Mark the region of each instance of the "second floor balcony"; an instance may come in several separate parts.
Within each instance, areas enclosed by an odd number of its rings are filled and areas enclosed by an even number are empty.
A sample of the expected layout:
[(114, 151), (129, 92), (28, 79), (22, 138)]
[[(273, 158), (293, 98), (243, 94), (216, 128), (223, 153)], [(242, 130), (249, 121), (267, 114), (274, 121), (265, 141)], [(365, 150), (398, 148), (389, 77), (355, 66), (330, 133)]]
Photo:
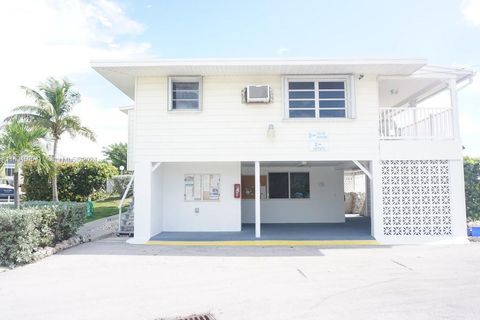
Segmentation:
[(409, 107), (394, 107), (392, 108), (380, 108), (379, 113), (379, 129), (380, 139), (385, 140), (416, 139), (450, 139), (454, 138), (454, 119), (452, 107), (427, 108)]

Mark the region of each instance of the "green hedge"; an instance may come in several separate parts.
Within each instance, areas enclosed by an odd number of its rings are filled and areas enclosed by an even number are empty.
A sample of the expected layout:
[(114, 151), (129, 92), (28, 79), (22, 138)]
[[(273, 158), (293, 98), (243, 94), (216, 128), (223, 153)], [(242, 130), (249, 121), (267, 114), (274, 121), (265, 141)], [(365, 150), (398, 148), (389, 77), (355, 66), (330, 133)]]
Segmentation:
[[(57, 163), (59, 200), (64, 201), (85, 201), (90, 197), (94, 200), (100, 197), (105, 189), (106, 181), (118, 173), (118, 170), (112, 165), (104, 161), (82, 161), (73, 163)], [(28, 161), (22, 166), (24, 180), (23, 189), (25, 191), (27, 200), (51, 200), (51, 184), (48, 174), (43, 174), (38, 172), (33, 161)]]
[(0, 265), (11, 266), (30, 262), (33, 258), (34, 249), (38, 246), (41, 241), (38, 226), (40, 218), (39, 212), (35, 209), (19, 210), (4, 208), (0, 208)]
[(86, 212), (86, 203), (60, 202), (24, 202), (20, 210), (15, 208), (6, 206), (0, 208), (0, 265), (12, 266), (27, 263), (32, 261), (34, 257), (34, 253), (36, 248), (55, 245), (57, 243), (72, 237), (83, 223)]
[(37, 201), (31, 201), (22, 203), (22, 208), (33, 208), (41, 212), (42, 225), (52, 232), (53, 236), (53, 243), (59, 242), (74, 236), (79, 227), (83, 225), (86, 214), (86, 203), (72, 202), (59, 202)]
[(480, 220), (480, 159), (477, 158), (465, 157), (464, 160), (465, 192), (466, 201), (467, 217), (471, 220)]

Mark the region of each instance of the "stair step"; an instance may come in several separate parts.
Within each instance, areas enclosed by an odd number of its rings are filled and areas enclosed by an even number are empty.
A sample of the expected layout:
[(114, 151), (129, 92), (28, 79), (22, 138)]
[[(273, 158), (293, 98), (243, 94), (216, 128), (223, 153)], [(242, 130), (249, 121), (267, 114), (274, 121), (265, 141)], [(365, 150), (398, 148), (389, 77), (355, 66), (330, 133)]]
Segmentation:
[(132, 203), (126, 210), (120, 213), (120, 224), (118, 229), (118, 233), (123, 234), (133, 234), (134, 230), (134, 207)]

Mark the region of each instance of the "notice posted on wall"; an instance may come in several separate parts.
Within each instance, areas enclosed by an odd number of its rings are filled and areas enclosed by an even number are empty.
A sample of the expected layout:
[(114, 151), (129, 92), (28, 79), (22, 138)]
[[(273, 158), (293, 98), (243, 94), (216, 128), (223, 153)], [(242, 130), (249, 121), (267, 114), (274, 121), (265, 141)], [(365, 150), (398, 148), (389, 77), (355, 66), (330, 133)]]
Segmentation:
[(220, 198), (220, 174), (186, 174), (184, 178), (185, 186), (185, 192), (184, 197), (185, 201), (217, 200), (221, 199)]
[(185, 175), (184, 183), (185, 185), (185, 200), (188, 201), (193, 201), (194, 199), (194, 175)]
[(310, 151), (317, 152), (324, 152), (328, 151), (329, 147), (329, 140), (328, 133), (324, 131), (321, 131), (313, 130), (308, 133), (308, 137), (309, 141)]

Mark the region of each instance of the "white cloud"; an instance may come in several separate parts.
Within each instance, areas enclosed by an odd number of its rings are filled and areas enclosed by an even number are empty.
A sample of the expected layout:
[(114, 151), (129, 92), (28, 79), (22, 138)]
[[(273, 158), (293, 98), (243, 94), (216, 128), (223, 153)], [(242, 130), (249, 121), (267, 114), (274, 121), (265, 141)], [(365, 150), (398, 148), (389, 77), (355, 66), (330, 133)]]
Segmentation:
[[(149, 57), (150, 43), (127, 40), (144, 32), (144, 26), (130, 17), (119, 5), (110, 0), (100, 0), (96, 1), (84, 0), (54, 1), (50, 0), (4, 1), (0, 13), (0, 30), (2, 30), (2, 48), (0, 52), (0, 86), (2, 90), (2, 98), (0, 102), (0, 118), (5, 117), (13, 107), (26, 102), (23, 94), (19, 89), (19, 85), (35, 86), (49, 76), (61, 78), (91, 72), (90, 59), (125, 59)], [(82, 96), (82, 103), (77, 106), (86, 125), (93, 119), (107, 119), (110, 127), (123, 128), (126, 135), (126, 117), (117, 111), (103, 109), (91, 98)], [(96, 149), (95, 156), (100, 156), (99, 148), (86, 141), (79, 139), (74, 150), (69, 151), (66, 143), (61, 143), (60, 152), (69, 156), (72, 151), (89, 153)], [(114, 130), (106, 130), (105, 123), (95, 122), (90, 126), (101, 137), (98, 143), (109, 142), (120, 133)], [(75, 89), (82, 91), (81, 86)]]
[(280, 56), (282, 56), (288, 52), (289, 50), (289, 49), (285, 47), (281, 47), (277, 49), (276, 54)]
[(476, 26), (480, 26), (480, 0), (464, 0), (462, 4), (462, 9), (464, 17), (469, 23), (471, 23)]

